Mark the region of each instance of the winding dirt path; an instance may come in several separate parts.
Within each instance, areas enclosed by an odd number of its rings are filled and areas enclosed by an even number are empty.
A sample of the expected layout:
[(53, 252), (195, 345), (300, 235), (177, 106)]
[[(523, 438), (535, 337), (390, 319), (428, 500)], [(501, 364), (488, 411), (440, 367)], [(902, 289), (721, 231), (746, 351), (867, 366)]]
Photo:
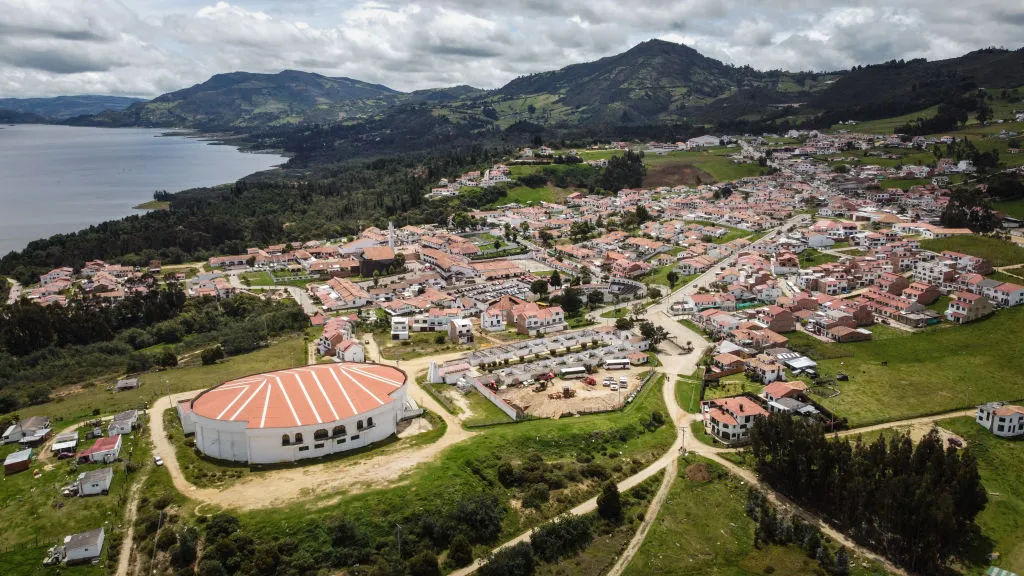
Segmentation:
[(145, 474), (140, 476), (130, 489), (125, 511), (125, 516), (124, 520), (127, 525), (121, 545), (116, 572), (116, 576), (128, 576), (133, 547), (134, 529), (134, 524), (137, 514), (140, 489), (148, 477), (148, 465)]

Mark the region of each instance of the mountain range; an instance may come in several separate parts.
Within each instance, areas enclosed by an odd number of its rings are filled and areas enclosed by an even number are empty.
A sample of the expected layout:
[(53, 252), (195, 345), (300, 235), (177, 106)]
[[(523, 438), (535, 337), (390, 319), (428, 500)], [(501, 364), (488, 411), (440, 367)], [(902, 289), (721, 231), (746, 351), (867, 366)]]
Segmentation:
[[(29, 119), (37, 121), (62, 121), (73, 117), (93, 115), (108, 111), (115, 111), (124, 109), (133, 104), (146, 101), (138, 98), (98, 95), (80, 95), (78, 96), (62, 96), (50, 98), (0, 98), (0, 110), (13, 117), (17, 114)], [(0, 112), (0, 118), (5, 117)]]
[[(673, 124), (741, 126), (758, 123), (827, 125), (839, 120), (867, 120), (916, 112), (981, 87), (989, 89), (1015, 88), (1024, 85), (1024, 50), (985, 49), (944, 61), (902, 60), (832, 72), (763, 71), (729, 65), (703, 55), (688, 46), (652, 39), (620, 54), (556, 70), (520, 77), (493, 91), (461, 86), (404, 93), (379, 84), (290, 70), (275, 74), (233, 73), (216, 75), (206, 82), (147, 101), (66, 120), (78, 125), (175, 127), (234, 132), (331, 124), (389, 126), (388, 117), (407, 117), (409, 108), (426, 110), (451, 124), (505, 130), (517, 124), (545, 129)], [(14, 111), (36, 114), (40, 111), (21, 108)]]

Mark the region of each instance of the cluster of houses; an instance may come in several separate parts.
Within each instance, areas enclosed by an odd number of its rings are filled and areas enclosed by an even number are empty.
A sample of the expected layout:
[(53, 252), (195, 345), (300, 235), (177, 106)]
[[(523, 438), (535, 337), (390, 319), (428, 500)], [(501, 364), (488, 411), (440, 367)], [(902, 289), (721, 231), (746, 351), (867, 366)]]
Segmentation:
[[(504, 164), (496, 164), (486, 170), (478, 171), (469, 171), (452, 180), (443, 178), (426, 194), (426, 198), (437, 198), (458, 195), (461, 189), (465, 187), (488, 187), (513, 181), (509, 176), (509, 167)], [(520, 152), (520, 158), (534, 158), (534, 152), (528, 148)], [(552, 150), (542, 147), (540, 152), (545, 155), (550, 155)]]
[(142, 279), (145, 274), (157, 274), (162, 270), (159, 261), (154, 261), (146, 269), (107, 263), (100, 260), (94, 260), (86, 263), (77, 273), (72, 267), (62, 267), (54, 269), (40, 276), (38, 286), (32, 287), (25, 291), (22, 296), (43, 306), (54, 305), (67, 306), (70, 296), (101, 303), (114, 303), (122, 300), (130, 293), (144, 293), (153, 288), (154, 282)]

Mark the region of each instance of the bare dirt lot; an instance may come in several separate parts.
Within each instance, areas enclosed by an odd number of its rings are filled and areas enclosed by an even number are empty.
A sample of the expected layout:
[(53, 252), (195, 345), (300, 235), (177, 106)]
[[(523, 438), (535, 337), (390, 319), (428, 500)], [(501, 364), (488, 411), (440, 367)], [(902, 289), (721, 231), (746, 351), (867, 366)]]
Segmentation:
[[(499, 392), (500, 396), (508, 402), (521, 407), (532, 416), (547, 418), (558, 418), (563, 415), (570, 414), (613, 410), (621, 406), (630, 392), (634, 391), (640, 383), (641, 376), (650, 369), (642, 366), (627, 370), (597, 371), (590, 376), (596, 380), (596, 385), (586, 385), (583, 379), (564, 380), (557, 378), (551, 381), (544, 392), (534, 392), (534, 385), (523, 388), (508, 388)], [(612, 377), (617, 385), (623, 375), (628, 379), (628, 390), (614, 390), (602, 385), (605, 377)], [(575, 392), (575, 397), (555, 399), (549, 398), (549, 394), (562, 392), (565, 385)]]
[(644, 185), (653, 188), (661, 186), (677, 186), (681, 184), (691, 186), (715, 183), (716, 179), (709, 173), (690, 164), (665, 163), (660, 165), (648, 167), (648, 172), (644, 179)]

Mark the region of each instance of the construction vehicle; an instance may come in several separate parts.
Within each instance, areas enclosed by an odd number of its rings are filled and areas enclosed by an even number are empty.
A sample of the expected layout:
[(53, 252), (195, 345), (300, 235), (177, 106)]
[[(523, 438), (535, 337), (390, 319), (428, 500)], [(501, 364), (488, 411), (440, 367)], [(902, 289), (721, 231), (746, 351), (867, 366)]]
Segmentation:
[(593, 377), (588, 376), (582, 380), (585, 385), (591, 386), (595, 386), (597, 382), (596, 381)]
[(575, 390), (568, 386), (563, 386), (562, 393), (562, 397), (566, 399), (573, 398), (576, 394)]

